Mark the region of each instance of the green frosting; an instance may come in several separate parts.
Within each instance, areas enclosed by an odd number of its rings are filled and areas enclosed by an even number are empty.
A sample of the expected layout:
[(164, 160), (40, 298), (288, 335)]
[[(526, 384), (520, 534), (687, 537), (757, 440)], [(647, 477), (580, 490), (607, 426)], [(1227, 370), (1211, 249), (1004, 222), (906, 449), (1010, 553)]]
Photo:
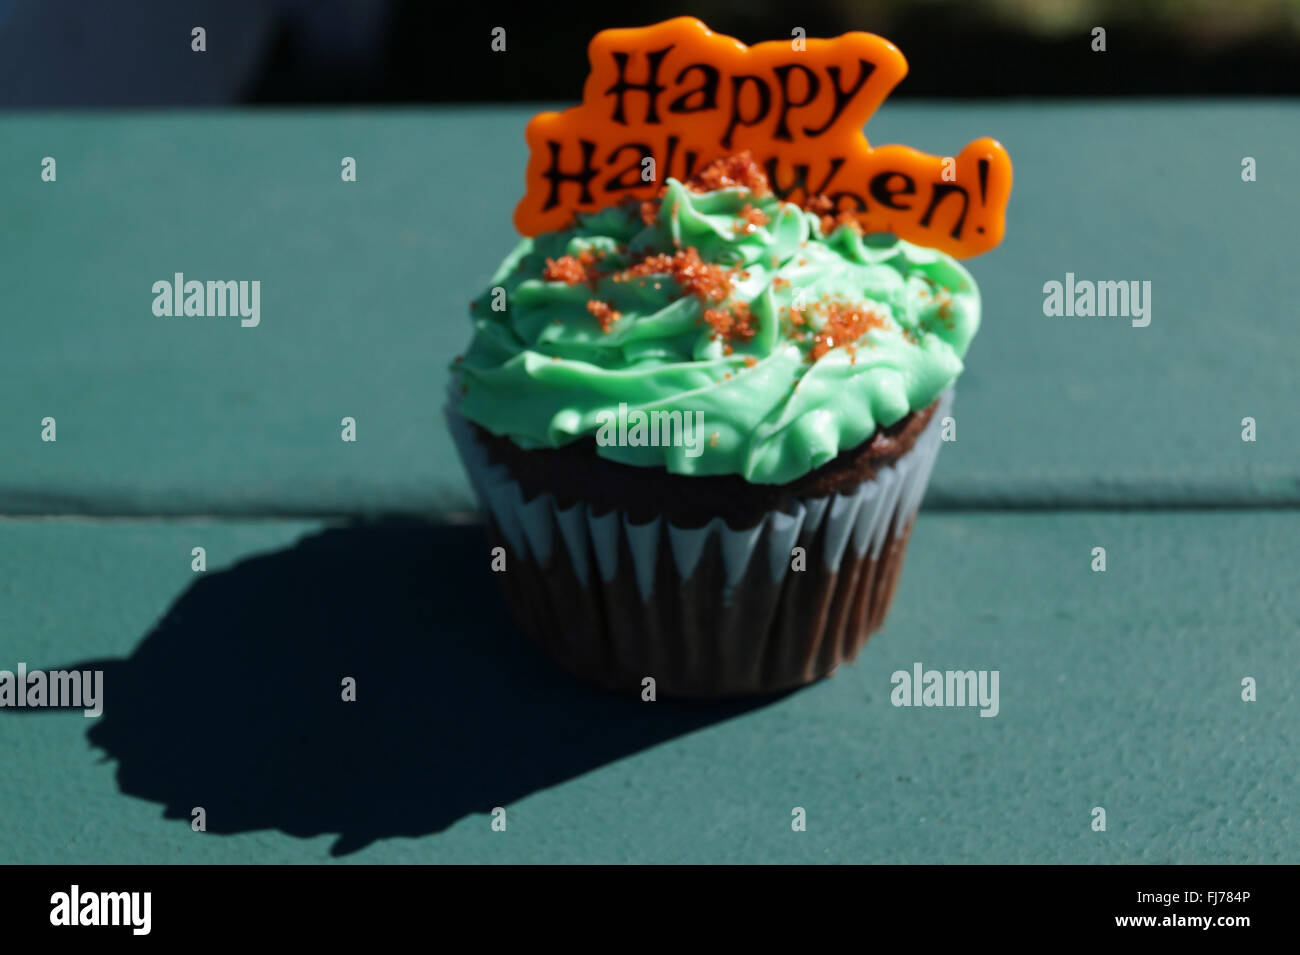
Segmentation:
[[(614, 461), (690, 475), (737, 474), (754, 483), (788, 483), (870, 438), (874, 431), (930, 404), (958, 375), (981, 314), (978, 291), (969, 273), (951, 256), (886, 235), (862, 236), (846, 226), (824, 236), (816, 216), (794, 205), (735, 187), (697, 194), (671, 178), (654, 224), (646, 227), (635, 204), (578, 217), (575, 227), (524, 239), (507, 258), (471, 309), (476, 332), (468, 350), (452, 367), (461, 387), (460, 413), (494, 434), (507, 436), (523, 448), (559, 447), (585, 436), (597, 437), (597, 453)], [(738, 267), (729, 301), (749, 303), (755, 332), (749, 340), (722, 340), (702, 318), (708, 304), (683, 290), (668, 274), (615, 279), (615, 271), (647, 255), (694, 247), (704, 262)], [(803, 331), (818, 331), (827, 311), (816, 303), (830, 301), (871, 308), (884, 319), (850, 347), (832, 347), (812, 361), (813, 335), (792, 336), (790, 305), (805, 306)], [(703, 443), (653, 444), (627, 429), (624, 442), (610, 441), (621, 403), (626, 405), (623, 421), (636, 421), (635, 412), (682, 412), (703, 427)], [(602, 256), (595, 286), (544, 280), (546, 261), (590, 250)], [(591, 298), (607, 303), (622, 316), (605, 331), (587, 307)], [(747, 203), (769, 219), (756, 227), (739, 218)]]

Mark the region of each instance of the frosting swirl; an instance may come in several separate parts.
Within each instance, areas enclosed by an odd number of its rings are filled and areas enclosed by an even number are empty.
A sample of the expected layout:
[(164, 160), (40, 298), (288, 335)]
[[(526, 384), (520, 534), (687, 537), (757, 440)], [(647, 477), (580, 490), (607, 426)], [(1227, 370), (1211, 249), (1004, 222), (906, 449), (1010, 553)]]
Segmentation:
[(463, 391), (458, 409), (468, 419), (526, 449), (556, 447), (596, 434), (623, 403), (627, 411), (701, 413), (705, 442), (692, 454), (687, 446), (597, 442), (596, 453), (613, 461), (691, 475), (737, 474), (754, 483), (779, 484), (796, 479), (934, 400), (957, 376), (980, 319), (980, 295), (968, 271), (949, 255), (882, 234), (869, 235), (776, 198), (760, 185), (731, 183), (699, 193), (669, 178), (657, 206), (625, 204), (580, 217), (571, 228), (524, 239), (502, 263), (483, 294), (471, 304), (475, 330), (471, 346), (451, 367)]

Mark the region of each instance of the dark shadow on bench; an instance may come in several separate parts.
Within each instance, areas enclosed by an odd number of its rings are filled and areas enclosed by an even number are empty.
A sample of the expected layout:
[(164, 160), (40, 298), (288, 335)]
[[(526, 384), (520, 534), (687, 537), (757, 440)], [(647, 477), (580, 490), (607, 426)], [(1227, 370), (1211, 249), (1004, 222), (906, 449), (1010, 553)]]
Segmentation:
[[(208, 572), (187, 589), (127, 659), (76, 664), (76, 668), (104, 668), (104, 709), (87, 734), (117, 764), (121, 792), (165, 805), (164, 816), (187, 826), (195, 807), (204, 807), (208, 833), (230, 834), (270, 828), (303, 838), (336, 833), (332, 855), (346, 855), (380, 839), (436, 833), (469, 814), (486, 813), (652, 745), (736, 715), (768, 701), (718, 704), (648, 703), (586, 687), (567, 676), (526, 643), (509, 619), (489, 567), (488, 544), (482, 527), (391, 521), (326, 530), (288, 549), (247, 559), (227, 570)], [(356, 679), (356, 702), (342, 701), (342, 681)]]

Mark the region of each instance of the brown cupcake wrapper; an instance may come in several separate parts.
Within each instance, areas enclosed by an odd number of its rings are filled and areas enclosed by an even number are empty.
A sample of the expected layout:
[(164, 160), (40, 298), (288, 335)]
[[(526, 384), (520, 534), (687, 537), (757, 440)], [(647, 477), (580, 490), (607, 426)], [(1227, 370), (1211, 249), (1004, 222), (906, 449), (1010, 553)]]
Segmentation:
[[(879, 628), (892, 599), (913, 522), (939, 450), (941, 421), (952, 405), (949, 390), (912, 449), (850, 493), (797, 501), (791, 513), (771, 512), (755, 527), (735, 531), (719, 518), (700, 528), (678, 528), (662, 518), (635, 525), (619, 510), (595, 515), (584, 503), (561, 509), (549, 493), (528, 500), (505, 466), (492, 463), (463, 418), (449, 406), (449, 424), (496, 543), (507, 551), (507, 569), (499, 574), (508, 603), (521, 628), (572, 673), (612, 689), (641, 693), (644, 678), (654, 678), (657, 695), (708, 698), (775, 692), (812, 682), (857, 656), (868, 635)], [(803, 548), (803, 570), (793, 569), (795, 547)]]

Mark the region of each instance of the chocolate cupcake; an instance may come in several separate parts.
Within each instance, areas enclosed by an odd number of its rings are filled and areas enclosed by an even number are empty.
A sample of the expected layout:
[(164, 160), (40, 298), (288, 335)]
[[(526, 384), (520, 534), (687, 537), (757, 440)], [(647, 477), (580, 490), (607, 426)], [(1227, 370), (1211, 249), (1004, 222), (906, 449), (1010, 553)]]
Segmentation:
[(812, 682), (854, 658), (889, 608), (913, 522), (940, 445), (940, 429), (980, 313), (978, 290), (967, 271), (950, 255), (885, 234), (864, 234), (854, 218), (828, 216), (815, 197), (799, 206), (774, 196), (760, 168), (743, 153), (710, 164), (687, 182), (669, 178), (658, 199), (578, 215), (571, 227), (522, 240), (472, 306), (475, 338), (454, 366), (449, 422), (496, 543), (506, 549), (506, 572), (498, 574), (519, 626), (573, 673), (614, 689), (640, 691), (649, 677), (664, 696), (716, 697), (777, 691)]

